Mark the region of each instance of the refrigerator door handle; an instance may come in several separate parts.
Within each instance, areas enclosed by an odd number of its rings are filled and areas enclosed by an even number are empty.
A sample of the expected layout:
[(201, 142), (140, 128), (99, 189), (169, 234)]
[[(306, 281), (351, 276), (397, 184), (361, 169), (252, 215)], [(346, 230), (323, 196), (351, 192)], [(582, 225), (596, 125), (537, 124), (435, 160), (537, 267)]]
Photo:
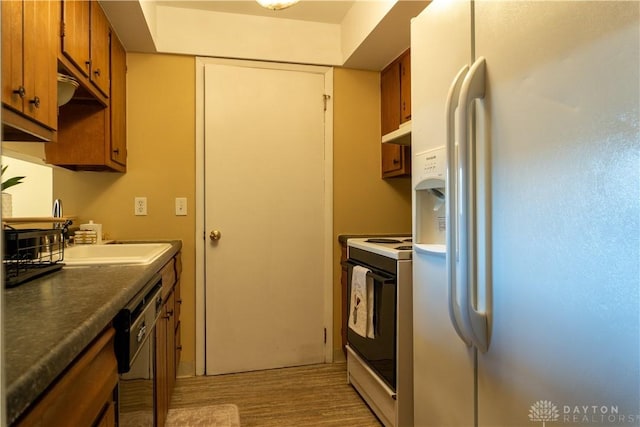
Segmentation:
[(460, 245), (460, 261), (461, 279), (467, 283), (466, 292), (466, 310), (471, 326), (470, 335), (474, 346), (483, 353), (487, 351), (489, 343), (488, 314), (478, 311), (473, 302), (474, 298), (477, 294), (477, 258), (475, 254), (477, 233), (475, 219), (475, 215), (470, 212), (475, 208), (475, 184), (474, 168), (472, 154), (475, 148), (469, 145), (469, 105), (475, 99), (485, 98), (485, 60), (482, 56), (474, 62), (465, 78), (461, 89), (457, 121), (459, 182), (458, 183), (460, 193), (459, 197)]
[[(446, 117), (447, 176), (446, 185), (446, 214), (447, 224), (446, 245), (447, 249), (446, 258), (449, 314), (450, 320), (458, 336), (468, 347), (473, 343), (464, 331), (469, 329), (468, 316), (462, 317), (461, 306), (458, 302), (458, 280), (456, 272), (456, 261), (458, 257), (457, 217), (456, 159), (455, 122), (455, 112), (458, 106), (459, 95), (463, 80), (470, 68), (465, 64), (460, 70), (452, 82), (448, 92), (445, 111)], [(466, 291), (461, 294), (462, 308), (467, 306), (465, 299)]]

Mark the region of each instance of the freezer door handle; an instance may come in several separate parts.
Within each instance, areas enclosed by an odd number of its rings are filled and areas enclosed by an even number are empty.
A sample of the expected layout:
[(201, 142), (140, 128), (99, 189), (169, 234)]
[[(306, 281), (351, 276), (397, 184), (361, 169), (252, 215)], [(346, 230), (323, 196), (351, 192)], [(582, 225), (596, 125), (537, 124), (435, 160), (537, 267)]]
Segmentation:
[(452, 324), (458, 336), (467, 346), (471, 346), (471, 340), (464, 331), (470, 329), (468, 316), (464, 316), (460, 306), (467, 308), (465, 300), (466, 290), (465, 288), (460, 296), (462, 304), (458, 303), (458, 278), (456, 272), (456, 261), (458, 257), (457, 222), (456, 214), (457, 206), (456, 196), (457, 192), (456, 179), (456, 162), (455, 119), (455, 112), (458, 106), (459, 96), (462, 83), (469, 69), (468, 65), (464, 64), (452, 82), (448, 92), (445, 111), (446, 119), (447, 174), (446, 187), (446, 212), (447, 224), (446, 245), (447, 249), (446, 256), (449, 315)]
[(470, 332), (471, 339), (475, 347), (483, 353), (488, 350), (489, 342), (488, 315), (486, 312), (480, 312), (474, 304), (474, 298), (477, 298), (478, 270), (476, 248), (477, 237), (476, 220), (476, 186), (475, 165), (476, 155), (475, 146), (469, 143), (469, 116), (470, 104), (475, 99), (482, 99), (485, 95), (485, 59), (481, 56), (472, 65), (463, 82), (460, 94), (459, 107), (457, 113), (458, 161), (458, 177), (459, 198), (458, 196), (460, 258), (459, 263), (462, 283), (467, 283), (466, 290), (466, 310), (471, 327)]

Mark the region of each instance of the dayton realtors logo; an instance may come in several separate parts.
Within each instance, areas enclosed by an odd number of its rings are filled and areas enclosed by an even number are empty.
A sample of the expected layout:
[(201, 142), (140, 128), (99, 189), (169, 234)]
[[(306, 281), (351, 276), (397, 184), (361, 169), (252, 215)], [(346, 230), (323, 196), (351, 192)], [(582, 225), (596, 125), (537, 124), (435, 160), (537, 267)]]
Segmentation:
[(593, 424), (604, 425), (602, 424), (619, 425), (636, 425), (640, 420), (640, 415), (621, 413), (617, 405), (562, 405), (560, 409), (553, 402), (546, 400), (539, 400), (532, 405), (529, 410), (529, 419), (533, 422), (542, 422), (542, 426), (545, 427), (547, 422), (560, 422), (568, 424), (577, 424), (582, 425)]
[(529, 417), (530, 421), (538, 422), (542, 422), (543, 427), (546, 427), (546, 422), (553, 421), (557, 421), (560, 416), (558, 409), (551, 401), (541, 400), (534, 403), (531, 407), (529, 411)]

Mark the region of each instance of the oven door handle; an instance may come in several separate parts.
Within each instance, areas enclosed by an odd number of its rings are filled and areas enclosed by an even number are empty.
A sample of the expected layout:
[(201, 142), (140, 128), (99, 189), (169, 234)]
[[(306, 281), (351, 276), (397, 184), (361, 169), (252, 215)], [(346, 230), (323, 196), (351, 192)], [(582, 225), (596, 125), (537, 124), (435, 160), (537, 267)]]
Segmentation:
[(395, 282), (395, 276), (385, 273), (379, 270), (373, 268), (367, 265), (353, 262), (353, 261), (348, 260), (341, 263), (343, 267), (347, 267), (361, 266), (368, 269), (367, 276), (375, 281), (381, 282), (383, 284), (391, 283)]
[(374, 272), (370, 270), (367, 274), (367, 277), (369, 277), (375, 281), (384, 284), (391, 283), (395, 281), (395, 278), (393, 277), (382, 275), (376, 272)]

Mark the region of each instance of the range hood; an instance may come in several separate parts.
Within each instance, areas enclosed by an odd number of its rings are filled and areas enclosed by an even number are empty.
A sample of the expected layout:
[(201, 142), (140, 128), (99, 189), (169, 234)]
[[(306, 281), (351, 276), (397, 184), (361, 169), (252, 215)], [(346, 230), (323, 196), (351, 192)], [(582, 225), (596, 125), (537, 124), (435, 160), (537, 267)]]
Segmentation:
[(398, 129), (391, 132), (382, 136), (382, 143), (391, 143), (403, 145), (411, 145), (411, 120), (401, 124)]

